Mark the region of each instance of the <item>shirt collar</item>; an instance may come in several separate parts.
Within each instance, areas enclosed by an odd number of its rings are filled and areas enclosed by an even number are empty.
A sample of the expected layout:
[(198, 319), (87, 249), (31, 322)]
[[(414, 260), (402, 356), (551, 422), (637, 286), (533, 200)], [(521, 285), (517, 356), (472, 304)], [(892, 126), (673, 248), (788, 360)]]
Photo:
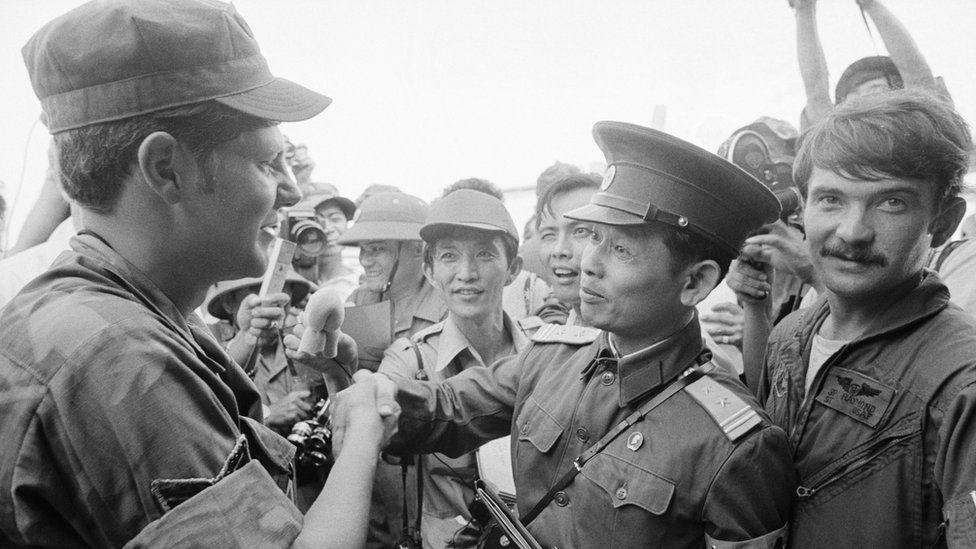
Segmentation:
[[(425, 280), (419, 291), (395, 303), (396, 324), (394, 331), (398, 333), (411, 329), (414, 317), (433, 324), (443, 320), (447, 315), (447, 308), (446, 303), (439, 293)], [(412, 312), (409, 317), (403, 317), (399, 311), (406, 313)]]
[[(466, 349), (479, 365), (488, 366), (472, 346), (449, 314), (444, 321), (437, 345), (437, 360), (433, 371), (441, 371), (449, 365)], [(503, 313), (503, 327), (511, 337), (514, 343), (516, 353), (520, 352), (528, 343), (528, 339), (511, 319), (507, 313)]]
[[(935, 271), (924, 269), (919, 284), (909, 291), (899, 296), (891, 296), (890, 304), (885, 310), (874, 316), (870, 324), (866, 326), (861, 336), (849, 343), (861, 342), (897, 330), (938, 313), (949, 305), (950, 297), (949, 291)], [(807, 326), (809, 333), (804, 335), (807, 340), (820, 329), (821, 325), (830, 312), (826, 292), (819, 296), (811, 307), (814, 321)]]
[(593, 359), (582, 372), (583, 378), (587, 378), (600, 369), (615, 370), (619, 380), (619, 406), (624, 407), (675, 378), (684, 370), (701, 362), (708, 356), (703, 343), (697, 313), (689, 322), (670, 337), (634, 353), (621, 357), (617, 357), (606, 331), (602, 333)]

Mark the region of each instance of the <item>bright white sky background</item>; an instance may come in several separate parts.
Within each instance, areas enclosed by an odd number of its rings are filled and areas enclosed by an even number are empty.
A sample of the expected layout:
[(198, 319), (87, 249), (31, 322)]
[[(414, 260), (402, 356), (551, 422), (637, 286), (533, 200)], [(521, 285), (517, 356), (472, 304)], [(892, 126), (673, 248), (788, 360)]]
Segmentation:
[[(306, 143), (317, 166), (312, 179), (332, 182), (353, 199), (370, 183), (394, 184), (429, 201), (457, 178), (484, 177), (505, 188), (531, 186), (540, 171), (558, 159), (596, 170), (604, 158), (589, 135), (593, 122), (609, 118), (651, 126), (655, 105), (666, 105), (665, 130), (713, 151), (735, 129), (765, 114), (797, 124), (804, 98), (796, 63), (793, 15), (785, 0), (423, 0), (238, 0), (235, 4), (251, 26), (274, 73), (330, 95), (335, 103), (312, 121), (282, 126), (295, 143)], [(0, 68), (3, 103), (0, 138), (0, 190), (13, 206), (11, 229), (15, 237), (45, 175), (47, 135), (36, 121), (40, 111), (21, 58), (20, 48), (41, 24), (81, 2), (64, 0), (3, 0), (0, 4)], [(884, 0), (910, 30), (936, 74), (943, 76), (960, 112), (971, 122), (976, 120), (976, 0)], [(854, 0), (820, 0), (819, 22), (833, 84), (848, 63), (875, 52)], [(509, 201), (517, 221), (526, 219), (529, 200)]]

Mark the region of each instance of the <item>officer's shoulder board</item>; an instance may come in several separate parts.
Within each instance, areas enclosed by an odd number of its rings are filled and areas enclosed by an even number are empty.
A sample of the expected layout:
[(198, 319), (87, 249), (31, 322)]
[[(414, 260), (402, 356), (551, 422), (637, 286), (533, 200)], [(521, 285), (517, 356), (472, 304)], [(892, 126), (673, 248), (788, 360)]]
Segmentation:
[(597, 339), (601, 332), (599, 329), (581, 326), (569, 326), (553, 324), (542, 324), (535, 332), (530, 339), (534, 342), (541, 343), (560, 343), (574, 345), (585, 345), (591, 343)]
[(754, 428), (762, 423), (762, 419), (753, 407), (729, 389), (708, 375), (704, 375), (683, 389), (705, 410), (730, 441), (734, 442), (741, 438)]

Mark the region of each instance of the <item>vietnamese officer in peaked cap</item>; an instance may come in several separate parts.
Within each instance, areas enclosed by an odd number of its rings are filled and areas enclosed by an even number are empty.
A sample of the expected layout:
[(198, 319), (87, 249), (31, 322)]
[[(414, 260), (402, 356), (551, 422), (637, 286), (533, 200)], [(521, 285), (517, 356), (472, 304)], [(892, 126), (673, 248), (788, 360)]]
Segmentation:
[(784, 546), (795, 481), (786, 434), (771, 423), (739, 380), (711, 366), (694, 307), (717, 285), (747, 234), (778, 216), (779, 204), (763, 185), (723, 159), (661, 132), (618, 122), (599, 122), (594, 129), (595, 138), (609, 165), (602, 185), (589, 204), (566, 214), (590, 223), (591, 236), (582, 256), (581, 313), (593, 328), (545, 326), (532, 335), (530, 344), (516, 356), (496, 362), (489, 369), (473, 368), (439, 383), (402, 379), (376, 381), (380, 392), (394, 392), (404, 411), (389, 451), (440, 452), (458, 456), (491, 439), (511, 434), (519, 517), (543, 547), (576, 548), (611, 547), (768, 548)]

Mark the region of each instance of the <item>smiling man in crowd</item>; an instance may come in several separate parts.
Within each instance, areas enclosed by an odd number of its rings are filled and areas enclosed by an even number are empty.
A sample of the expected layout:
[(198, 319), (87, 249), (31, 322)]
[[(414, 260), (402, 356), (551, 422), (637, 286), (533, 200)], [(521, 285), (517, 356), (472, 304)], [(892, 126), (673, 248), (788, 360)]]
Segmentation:
[(229, 3), (189, 0), (105, 1), (87, 3), (48, 23), (32, 37), (22, 52), (58, 148), (64, 191), (81, 211), (81, 231), (47, 272), (28, 284), (0, 314), (0, 539), (1, 547), (153, 547), (194, 546), (225, 547), (358, 546), (364, 538), (369, 489), (384, 428), (370, 393), (359, 394), (353, 444), (339, 456), (332, 480), (305, 519), (286, 495), (295, 447), (247, 414), (260, 399), (254, 385), (214, 339), (195, 311), (214, 282), (262, 274), (267, 264), (265, 228), (277, 223), (276, 209), (297, 202), (299, 194), (284, 162), (284, 143), (276, 121), (300, 121), (315, 115), (329, 105), (330, 99), (271, 74), (246, 23)]
[[(949, 291), (934, 272), (923, 269), (930, 250), (948, 240), (961, 220), (966, 204), (959, 195), (972, 144), (966, 124), (948, 104), (919, 92), (900, 91), (861, 98), (836, 109), (806, 135), (796, 160), (795, 178), (806, 194), (804, 222), (814, 268), (825, 289), (816, 303), (785, 318), (771, 334), (758, 390), (773, 420), (790, 434), (799, 475), (798, 502), (791, 524), (792, 548), (852, 547), (976, 547), (976, 377), (976, 321), (950, 302)], [(758, 298), (769, 286), (750, 277), (745, 294)], [(749, 266), (737, 263), (734, 278)]]
[[(624, 123), (602, 122), (593, 131), (609, 165), (603, 183), (587, 204), (564, 215), (590, 224), (580, 266), (581, 314), (593, 327), (545, 325), (534, 334), (525, 350), (488, 368), (471, 368), (441, 382), (375, 376), (378, 390), (394, 392), (403, 409), (399, 432), (389, 450), (461, 455), (494, 438), (510, 434), (520, 518), (544, 547), (776, 547), (785, 542), (787, 521), (794, 492), (794, 473), (786, 433), (769, 423), (743, 385), (710, 362), (694, 308), (718, 283), (748, 232), (777, 217), (777, 200), (763, 185), (719, 157), (660, 132)], [(338, 397), (335, 417), (341, 418), (345, 398), (372, 386), (354, 387)]]

